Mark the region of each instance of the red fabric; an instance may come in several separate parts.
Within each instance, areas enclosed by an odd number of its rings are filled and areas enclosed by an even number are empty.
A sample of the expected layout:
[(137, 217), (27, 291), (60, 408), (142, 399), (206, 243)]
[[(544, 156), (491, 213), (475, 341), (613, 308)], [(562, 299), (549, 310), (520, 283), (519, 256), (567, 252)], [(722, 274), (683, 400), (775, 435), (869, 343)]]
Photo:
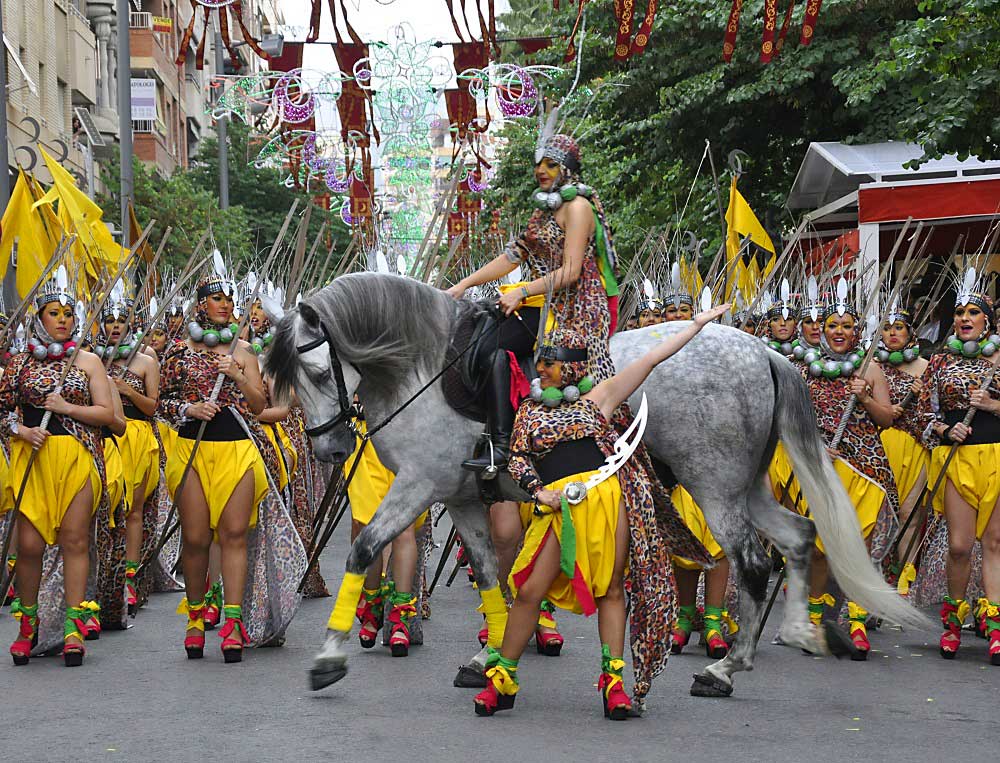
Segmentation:
[(624, 61), (628, 59), (630, 51), (630, 46), (636, 0), (615, 0), (614, 7), (617, 24), (617, 35), (614, 53), (614, 61)]
[[(806, 255), (806, 261), (809, 272), (818, 276), (840, 266), (847, 265), (851, 263), (860, 251), (860, 237), (858, 229), (846, 233), (832, 240), (815, 245)], [(847, 278), (853, 277), (848, 273)]]
[(302, 67), (304, 46), (304, 43), (292, 43), (286, 42), (283, 47), (282, 55), (271, 58), (269, 68), (275, 71), (281, 71), (286, 72)]
[(774, 42), (777, 23), (777, 0), (765, 0), (764, 7), (764, 29), (760, 57), (760, 63), (770, 63), (775, 52), (775, 47)]
[(778, 38), (775, 48), (775, 55), (780, 54), (788, 31), (796, 2), (796, 0), (790, 0), (782, 26)]
[(806, 46), (810, 44), (813, 38), (822, 3), (822, 0), (807, 0), (807, 1), (800, 38), (800, 44)]
[[(596, 603), (578, 565), (574, 561), (574, 574), (570, 583), (579, 604), (584, 615), (589, 616), (597, 612)], [(535, 554), (525, 568), (512, 575), (516, 587), (520, 589), (528, 579), (533, 570), (538, 556), (552, 534), (552, 529), (549, 527)]]
[(618, 325), (619, 311), (619, 295), (615, 295), (608, 298), (610, 316), (611, 316), (609, 336), (614, 334)]
[(739, 20), (742, 8), (743, 0), (733, 0), (729, 17), (727, 23), (723, 47), (723, 61), (730, 62), (734, 53), (739, 24)]
[(515, 40), (525, 55), (531, 55), (551, 46), (551, 38), (543, 37), (526, 37)]
[(530, 392), (530, 384), (515, 356), (512, 352), (506, 351), (508, 356), (510, 367), (510, 390), (509, 392), (511, 405), (516, 410), (519, 406), (522, 400), (528, 396)]
[(632, 42), (630, 52), (630, 56), (637, 55), (643, 53), (649, 41), (651, 33), (651, 28), (654, 21), (657, 8), (657, 0), (648, 0), (646, 14)]
[(469, 125), (477, 116), (476, 102), (470, 93), (467, 86), (463, 89), (445, 89), (445, 98), (450, 127), (456, 130), (459, 142), (466, 137)]
[(902, 221), (911, 216), (916, 220), (932, 220), (959, 217), (983, 215), (994, 216), (1000, 209), (1000, 179), (924, 184), (920, 185), (892, 186), (859, 190), (859, 223)]

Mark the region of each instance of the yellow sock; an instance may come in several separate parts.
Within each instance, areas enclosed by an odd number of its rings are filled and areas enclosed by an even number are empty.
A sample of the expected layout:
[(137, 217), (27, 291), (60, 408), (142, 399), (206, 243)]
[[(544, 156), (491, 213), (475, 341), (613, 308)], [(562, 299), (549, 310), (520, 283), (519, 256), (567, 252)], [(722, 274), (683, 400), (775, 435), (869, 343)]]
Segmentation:
[(480, 590), (482, 601), (482, 611), (485, 616), (488, 629), (488, 646), (498, 649), (502, 644), (507, 618), (507, 606), (499, 586), (486, 590)]
[(349, 633), (354, 620), (357, 604), (364, 585), (365, 575), (347, 572), (344, 577), (339, 590), (336, 601), (328, 621), (328, 629)]

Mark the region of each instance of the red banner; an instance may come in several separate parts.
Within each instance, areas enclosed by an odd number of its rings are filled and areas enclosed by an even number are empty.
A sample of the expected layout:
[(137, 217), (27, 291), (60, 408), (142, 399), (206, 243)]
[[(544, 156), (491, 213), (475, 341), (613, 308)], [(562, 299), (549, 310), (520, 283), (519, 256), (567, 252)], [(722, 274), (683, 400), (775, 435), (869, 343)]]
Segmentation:
[(933, 183), (878, 187), (859, 190), (858, 211), (859, 223), (866, 223), (903, 221), (911, 216), (916, 220), (936, 220), (957, 217), (982, 216), (993, 216), (1000, 207), (1000, 180), (985, 180)]
[(286, 72), (302, 67), (304, 44), (300, 43), (286, 42), (283, 46), (282, 54), (280, 56), (272, 57), (269, 66), (270, 70)]
[(658, 0), (648, 0), (646, 15), (632, 43), (631, 48), (630, 55), (637, 55), (643, 53), (649, 41), (651, 33), (651, 29), (657, 9)]
[(477, 108), (475, 100), (467, 89), (446, 89), (445, 98), (450, 127), (457, 132), (456, 133), (459, 140), (465, 140), (470, 124), (477, 118)]
[(515, 40), (523, 53), (530, 56), (538, 52), (551, 46), (551, 38), (545, 37), (528, 37)]
[(577, 51), (575, 44), (576, 36), (580, 26), (585, 5), (588, 0), (578, 0), (578, 7), (577, 16), (573, 27), (568, 39), (568, 43), (566, 52), (564, 56), (564, 63), (569, 63), (576, 59)]
[(467, 224), (465, 218), (461, 213), (455, 212), (450, 212), (448, 220), (448, 233), (449, 239), (453, 239), (465, 233), (467, 229)]
[(631, 39), (635, 7), (635, 0), (615, 0), (614, 7), (617, 24), (617, 34), (614, 55), (614, 61), (626, 61), (630, 54)]
[[(362, 148), (370, 145), (366, 107), (371, 94), (364, 90), (352, 79), (345, 79), (342, 86), (342, 93), (336, 101), (341, 122), (342, 139), (347, 142), (350, 133), (355, 133), (354, 140)], [(368, 49), (366, 45), (358, 45), (346, 43), (332, 45), (340, 70), (350, 77), (359, 61), (368, 57)], [(378, 136), (376, 132), (375, 137), (377, 142)]]
[(823, 0), (807, 0), (800, 40), (800, 44), (804, 46), (808, 46), (812, 40)]
[[(468, 69), (485, 69), (489, 63), (489, 46), (481, 42), (453, 43), (453, 55), (455, 71), (459, 74)], [(458, 78), (458, 88), (467, 90), (469, 86), (469, 81)]]
[(727, 24), (723, 48), (723, 60), (727, 63), (731, 61), (735, 48), (735, 43), (737, 36), (739, 24), (739, 20), (742, 8), (743, 0), (733, 0), (730, 13)]
[(777, 0), (765, 0), (764, 7), (764, 29), (760, 55), (759, 59), (761, 63), (768, 63), (771, 61), (775, 51), (774, 47), (775, 33), (777, 25)]
[(789, 28), (795, 6), (796, 0), (790, 0), (778, 38), (775, 49), (775, 55), (780, 54)]
[(370, 186), (363, 182), (352, 176), (350, 182), (350, 213), (356, 224), (363, 224), (371, 219), (373, 215), (372, 196)]

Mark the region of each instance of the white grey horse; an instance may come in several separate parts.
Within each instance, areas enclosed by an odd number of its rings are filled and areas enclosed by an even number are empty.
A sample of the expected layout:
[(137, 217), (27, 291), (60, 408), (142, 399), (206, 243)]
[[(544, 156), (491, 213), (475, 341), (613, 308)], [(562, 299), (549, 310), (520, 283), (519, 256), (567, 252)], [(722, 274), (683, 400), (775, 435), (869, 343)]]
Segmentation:
[[(771, 564), (759, 537), (768, 537), (787, 558), (788, 596), (779, 637), (786, 644), (825, 654), (825, 638), (809, 624), (807, 613), (808, 569), (816, 528), (823, 539), (831, 567), (844, 593), (873, 613), (902, 625), (926, 626), (926, 619), (897, 596), (870, 563), (854, 510), (824, 450), (806, 386), (793, 365), (758, 341), (735, 329), (710, 324), (681, 351), (655, 369), (636, 395), (645, 391), (651, 408), (644, 440), (652, 455), (668, 465), (704, 511), (709, 526), (734, 568), (740, 589), (740, 630), (731, 652), (697, 676), (691, 692), (706, 697), (732, 694), (732, 673), (751, 669)], [(280, 398), (293, 387), (301, 400), (318, 458), (340, 464), (352, 454), (356, 443), (344, 408), (356, 393), (364, 403), (370, 428), (394, 413), (441, 370), (464, 305), (432, 287), (398, 276), (364, 273), (341, 276), (281, 319), (265, 365)], [(431, 384), (372, 439), (382, 462), (397, 476), (373, 520), (356, 539), (347, 560), (347, 578), (358, 579), (383, 548), (433, 502), (444, 502), (463, 540), (481, 593), (497, 587), (497, 568), (485, 514), (472, 475), (458, 467), (482, 432), (482, 425), (459, 415), (446, 402), (440, 383)], [(345, 643), (359, 592), (342, 587), (331, 623), (341, 614), (312, 667), (313, 688), (321, 688), (346, 674)], [(816, 525), (778, 505), (764, 479), (778, 439), (788, 451)], [(615, 335), (610, 346), (619, 369), (676, 328), (663, 325)], [(464, 669), (483, 670), (485, 648)]]

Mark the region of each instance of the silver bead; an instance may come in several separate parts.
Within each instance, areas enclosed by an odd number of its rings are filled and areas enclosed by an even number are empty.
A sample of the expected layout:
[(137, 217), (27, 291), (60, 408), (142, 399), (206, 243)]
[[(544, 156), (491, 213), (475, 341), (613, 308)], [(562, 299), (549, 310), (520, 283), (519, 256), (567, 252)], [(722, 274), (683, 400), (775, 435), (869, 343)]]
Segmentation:
[(806, 350), (800, 345), (796, 345), (792, 350), (792, 354), (794, 358), (798, 360), (802, 360), (806, 354)]
[(854, 363), (849, 360), (846, 360), (840, 363), (841, 370), (842, 376), (848, 377), (852, 375), (855, 369)]
[(860, 354), (851, 352), (847, 357), (847, 361), (848, 361), (856, 366), (860, 363), (862, 359)]
[(64, 354), (64, 347), (62, 343), (54, 342), (48, 346), (47, 351), (49, 355), (55, 357), (60, 356)]
[(792, 354), (793, 350), (791, 343), (785, 342), (781, 344), (780, 350), (781, 354), (787, 356)]
[(47, 355), (47, 350), (45, 346), (41, 345), (34, 345), (32, 349), (32, 354), (34, 358), (38, 360), (42, 360), (46, 359)]
[(546, 204), (549, 209), (554, 211), (559, 209), (563, 202), (561, 195), (556, 192), (552, 192), (548, 194), (547, 193)]
[(877, 357), (880, 363), (884, 363), (888, 362), (889, 352), (880, 348), (877, 352)]
[(909, 362), (913, 361), (917, 356), (917, 351), (912, 348), (906, 348), (903, 351), (904, 362)]
[(979, 347), (979, 342), (972, 340), (964, 342), (962, 352), (967, 355), (972, 356), (978, 353)]
[(232, 342), (233, 338), (233, 332), (227, 327), (219, 331), (221, 341), (224, 343), (228, 343)]
[(94, 350), (95, 354), (100, 357), (104, 357), (107, 348), (103, 345), (97, 345)]
[(995, 334), (988, 336), (988, 342), (993, 343), (995, 347), (1000, 347), (1000, 335)]
[(574, 385), (567, 385), (563, 390), (564, 399), (568, 402), (573, 403), (580, 399), (580, 392), (578, 387)]
[(816, 377), (820, 377), (823, 373), (824, 368), (823, 364), (818, 361), (814, 361), (809, 364), (809, 372), (811, 376)]
[(205, 332), (201, 341), (208, 347), (214, 347), (218, 345), (220, 340), (218, 334), (213, 332), (211, 333)]
[(541, 191), (534, 194), (534, 200), (536, 204), (541, 207), (547, 206), (548, 198), (548, 193)]
[(192, 321), (188, 326), (188, 334), (193, 341), (200, 342), (204, 336), (204, 331), (198, 323)]
[(983, 356), (988, 357), (992, 356), (997, 350), (997, 345), (991, 341), (987, 341), (983, 346), (981, 351)]

